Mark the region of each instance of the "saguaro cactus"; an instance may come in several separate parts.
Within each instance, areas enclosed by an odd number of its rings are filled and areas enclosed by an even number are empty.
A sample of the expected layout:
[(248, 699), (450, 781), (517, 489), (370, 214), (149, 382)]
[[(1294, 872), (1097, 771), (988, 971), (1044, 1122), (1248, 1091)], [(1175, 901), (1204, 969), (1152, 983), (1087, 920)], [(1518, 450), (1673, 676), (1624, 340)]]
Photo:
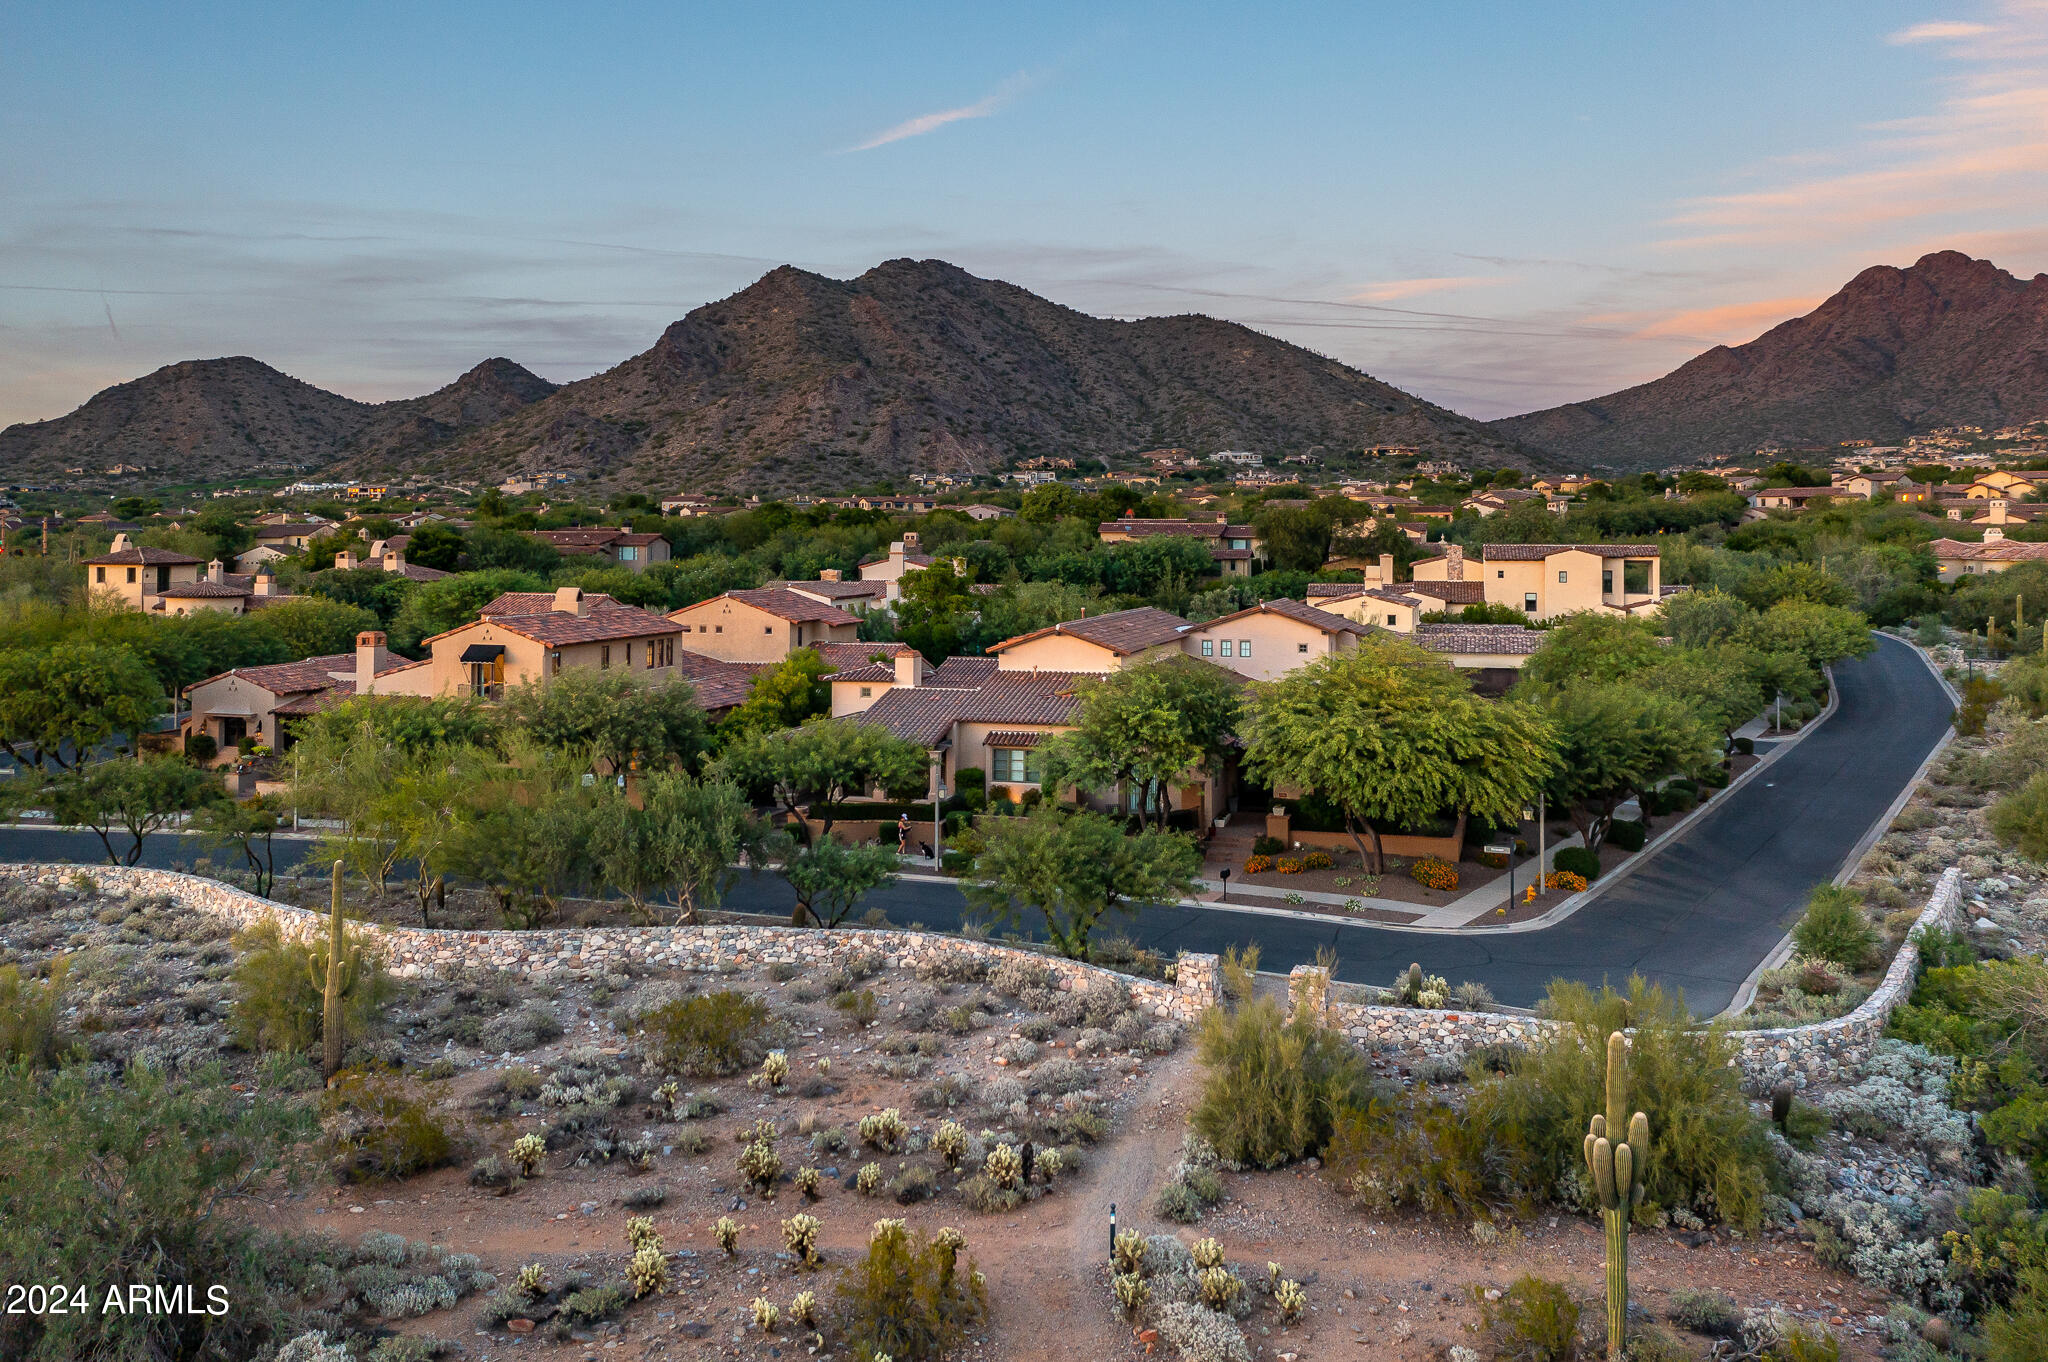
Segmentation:
[[(1628, 1040), (1619, 1030), (1608, 1037), (1606, 1076), (1606, 1113), (1593, 1115), (1584, 1143), (1584, 1153), (1601, 1210), (1606, 1236), (1606, 1314), (1609, 1362), (1621, 1362), (1625, 1352), (1628, 1228), (1632, 1209), (1644, 1199), (1644, 1184), (1640, 1176), (1649, 1152), (1649, 1122), (1643, 1111), (1627, 1116), (1625, 1064)], [(1611, 1140), (1625, 1130), (1626, 1141)]]
[(360, 948), (347, 945), (342, 910), (343, 861), (336, 860), (333, 865), (328, 945), (323, 969), (317, 953), (308, 957), (309, 981), (323, 993), (322, 1037), (323, 1043), (323, 1075), (330, 1080), (341, 1069), (345, 1044), (345, 1001), (357, 985), (360, 973)]

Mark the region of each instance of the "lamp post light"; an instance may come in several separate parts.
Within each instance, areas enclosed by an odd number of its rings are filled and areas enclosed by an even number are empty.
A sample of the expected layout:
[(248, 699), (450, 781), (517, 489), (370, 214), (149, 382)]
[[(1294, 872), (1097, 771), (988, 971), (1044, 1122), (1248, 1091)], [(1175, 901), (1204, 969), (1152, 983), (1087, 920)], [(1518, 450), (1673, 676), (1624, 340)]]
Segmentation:
[(1115, 1248), (1117, 1233), (1117, 1212), (1116, 1203), (1110, 1203), (1109, 1210), (1109, 1226), (1110, 1260), (1113, 1266), (1115, 1259)]
[(943, 814), (941, 806), (947, 795), (946, 785), (942, 781), (935, 783), (933, 801), (934, 805), (933, 860), (934, 872), (938, 872), (942, 864), (942, 840)]

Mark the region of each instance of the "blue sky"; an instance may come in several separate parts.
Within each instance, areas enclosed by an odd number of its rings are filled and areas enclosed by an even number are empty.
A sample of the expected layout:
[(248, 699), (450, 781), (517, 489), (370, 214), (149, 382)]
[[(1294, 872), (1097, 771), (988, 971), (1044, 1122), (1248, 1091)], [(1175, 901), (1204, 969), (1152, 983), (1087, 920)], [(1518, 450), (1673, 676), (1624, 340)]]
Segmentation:
[(1848, 4), (814, 5), (128, 5), (0, 1), (0, 423), (59, 415), (102, 387), (179, 359), (249, 353), (311, 382), (371, 400), (415, 394), (499, 353), (560, 381), (590, 374), (646, 347), (669, 321), (785, 262), (846, 278), (892, 256), (941, 257), (1103, 316), (1204, 311), (1250, 323), (1473, 415), (1500, 416), (1648, 380), (1715, 342), (1740, 342), (1809, 307), (1863, 268), (1954, 245), (2025, 275), (2048, 268), (2048, 2)]

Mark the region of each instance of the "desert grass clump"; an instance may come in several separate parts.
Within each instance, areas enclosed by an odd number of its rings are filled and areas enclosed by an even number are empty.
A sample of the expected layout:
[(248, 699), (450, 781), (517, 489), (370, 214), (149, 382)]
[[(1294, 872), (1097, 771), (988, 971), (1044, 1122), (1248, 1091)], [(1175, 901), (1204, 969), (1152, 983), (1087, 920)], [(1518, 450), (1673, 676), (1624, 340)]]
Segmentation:
[(806, 1268), (815, 1268), (821, 1260), (818, 1255), (816, 1245), (819, 1228), (819, 1220), (807, 1214), (800, 1213), (782, 1221), (781, 1228), (786, 1247), (798, 1257), (800, 1265)]
[(17, 966), (0, 966), (0, 1062), (24, 1062), (35, 1068), (54, 1068), (64, 1047), (61, 1021), (64, 985), (70, 962), (62, 957), (51, 960), (46, 977), (41, 983), (24, 982)]
[(759, 1000), (740, 992), (725, 990), (670, 1002), (641, 1017), (643, 1051), (658, 1071), (700, 1077), (728, 1076), (764, 1058), (771, 1023), (768, 1008)]
[(456, 1134), (450, 1131), (432, 1103), (397, 1078), (359, 1070), (343, 1070), (323, 1096), (323, 1108), (334, 1119), (331, 1144), (337, 1175), (346, 1182), (399, 1180), (455, 1162), (461, 1150)]
[(1365, 1060), (1342, 1034), (1304, 1015), (1288, 1020), (1274, 999), (1249, 995), (1233, 1009), (1213, 1008), (1201, 1018), (1198, 1053), (1207, 1071), (1201, 1097), (1190, 1118), (1191, 1127), (1228, 1163), (1273, 1167), (1321, 1150), (1329, 1139), (1338, 1111), (1364, 1102), (1372, 1089)]
[(531, 1178), (547, 1152), (545, 1138), (538, 1133), (528, 1132), (515, 1140), (508, 1151), (508, 1157), (518, 1169), (522, 1177)]
[(1739, 1332), (1743, 1316), (1742, 1310), (1732, 1298), (1719, 1291), (1710, 1289), (1700, 1290), (1680, 1287), (1672, 1291), (1670, 1298), (1670, 1319), (1691, 1332), (1711, 1337), (1734, 1339)]
[(970, 1260), (963, 1264), (964, 1239), (957, 1230), (930, 1237), (908, 1231), (901, 1220), (879, 1221), (865, 1255), (841, 1276), (838, 1287), (848, 1342), (855, 1357), (889, 1356), (899, 1362), (933, 1362), (958, 1348), (987, 1315), (986, 1281)]

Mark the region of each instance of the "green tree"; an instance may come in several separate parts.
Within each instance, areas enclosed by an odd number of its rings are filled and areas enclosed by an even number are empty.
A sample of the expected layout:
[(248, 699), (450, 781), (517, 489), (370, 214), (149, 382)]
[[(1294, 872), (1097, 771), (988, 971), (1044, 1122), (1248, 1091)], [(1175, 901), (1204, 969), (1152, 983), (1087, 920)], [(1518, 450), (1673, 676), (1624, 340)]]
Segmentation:
[(391, 772), (372, 818), (375, 826), (391, 831), (395, 858), (411, 863), (414, 879), (413, 889), (422, 926), (431, 928), (430, 905), (445, 904), (446, 878), (458, 862), (467, 822), (473, 813), (472, 795), (485, 780), (495, 758), (481, 749), (465, 746), (438, 746), (401, 754), (401, 763)]
[(901, 595), (895, 608), (897, 638), (915, 648), (935, 665), (961, 650), (962, 639), (971, 625), (974, 599), (970, 590), (973, 580), (972, 572), (956, 572), (951, 560), (941, 559), (928, 568), (904, 572), (900, 585)]
[(452, 572), (458, 569), (467, 545), (463, 532), (456, 527), (428, 520), (412, 531), (405, 547), (406, 561), (425, 567)]
[[(196, 767), (177, 757), (163, 756), (138, 761), (107, 761), (55, 774), (42, 785), (37, 797), (60, 825), (83, 826), (93, 831), (101, 840), (111, 865), (133, 865), (139, 860), (146, 837), (213, 801), (226, 798), (219, 776)], [(114, 839), (117, 831), (129, 838), (126, 850), (117, 851)]]
[(638, 787), (638, 803), (614, 783), (601, 783), (597, 789), (590, 834), (590, 852), (596, 879), (625, 896), (641, 920), (653, 920), (652, 901), (663, 894), (678, 908), (678, 925), (700, 925), (702, 912), (717, 907), (736, 875), (735, 863), (743, 857), (758, 863), (764, 835), (743, 792), (728, 783), (697, 780), (682, 772), (660, 772), (647, 777)]
[(1413, 826), (1454, 810), (1461, 827), (1467, 814), (1504, 824), (1516, 820), (1556, 766), (1556, 737), (1544, 715), (1520, 701), (1487, 701), (1474, 694), (1467, 679), (1432, 655), (1403, 640), (1372, 638), (1345, 652), (1249, 688), (1239, 729), (1247, 765), (1266, 781), (1312, 791), (1340, 810), (1358, 851), (1377, 868), (1383, 864), (1378, 836), (1380, 824)]
[(1793, 562), (1776, 566), (1752, 578), (1740, 588), (1739, 594), (1746, 603), (1759, 610), (1767, 610), (1782, 601), (1797, 600), (1845, 609), (1854, 602), (1854, 594), (1850, 587), (1819, 564), (1806, 562)]
[(359, 632), (381, 628), (381, 620), (372, 610), (317, 596), (277, 601), (261, 610), (252, 623), (277, 635), (288, 656), (293, 660), (352, 651)]
[(360, 567), (347, 570), (328, 569), (312, 575), (308, 588), (313, 597), (342, 603), (369, 611), (377, 618), (377, 628), (389, 629), (409, 596), (420, 585), (402, 574), (385, 572), (381, 567)]
[(529, 572), (504, 570), (500, 571), (476, 571), (413, 586), (390, 621), (390, 646), (407, 655), (419, 655), (421, 641), (478, 619), (482, 607), (505, 592), (536, 592), (550, 589), (547, 577)]
[(484, 883), (497, 899), (506, 926), (522, 929), (541, 927), (559, 917), (562, 899), (582, 889), (592, 879), (592, 842), (595, 787), (582, 784), (589, 761), (529, 745), (516, 748), (509, 762), (471, 792), (468, 816), (449, 858), (454, 872)]
[(479, 700), (459, 697), (357, 696), (302, 720), (297, 731), (300, 743), (327, 744), (344, 743), (359, 730), (367, 727), (383, 741), (409, 754), (447, 745), (474, 746), (501, 753), (505, 733), (501, 711)]
[(1153, 824), (1165, 824), (1171, 781), (1218, 769), (1229, 745), (1239, 706), (1240, 682), (1229, 673), (1193, 658), (1177, 657), (1115, 672), (1081, 686), (1073, 730), (1054, 739), (1042, 748), (1046, 788), (1055, 791), (1071, 785), (1095, 791), (1118, 785), (1143, 791), (1141, 804)]
[(1863, 616), (1855, 612), (1803, 600), (1785, 600), (1758, 615), (1745, 627), (1740, 641), (1765, 653), (1791, 653), (1803, 659), (1814, 671), (1872, 650), (1876, 646)]
[(509, 721), (541, 745), (561, 751), (585, 750), (616, 772), (628, 770), (637, 762), (642, 769), (655, 769), (690, 762), (703, 750), (705, 719), (690, 682), (678, 677), (659, 684), (641, 684), (630, 670), (576, 668), (539, 683), (517, 687), (506, 697), (505, 708)]
[(1701, 772), (1718, 761), (1720, 748), (1714, 732), (1684, 699), (1647, 690), (1631, 682), (1573, 684), (1549, 695), (1546, 708), (1558, 745), (1558, 763), (1547, 782), (1551, 800), (1568, 809), (1588, 848), (1597, 849), (1605, 838), (1616, 808), (1630, 797), (1643, 794), (1668, 776)]
[(275, 883), (274, 834), (284, 826), (284, 806), (279, 796), (272, 794), (239, 801), (228, 798), (207, 802), (195, 812), (191, 825), (212, 845), (241, 852), (254, 882), (254, 893), (268, 898)]
[(1267, 507), (1261, 508), (1254, 521), (1264, 542), (1268, 559), (1275, 568), (1314, 572), (1320, 570), (1329, 557), (1334, 527), (1329, 515), (1319, 507)]
[(876, 725), (848, 719), (815, 718), (794, 729), (751, 731), (726, 747), (716, 764), (716, 775), (775, 805), (801, 829), (799, 810), (809, 805), (827, 834), (836, 818), (835, 806), (850, 797), (864, 795), (878, 786), (889, 791), (920, 788), (927, 782), (928, 756), (924, 750)]
[(825, 927), (840, 927), (867, 893), (894, 880), (900, 863), (894, 847), (880, 843), (850, 845), (823, 835), (806, 845), (791, 847), (782, 860), (782, 873), (795, 895), (791, 926), (804, 926), (807, 921)]
[(1671, 648), (1658, 664), (1634, 678), (1631, 684), (1680, 700), (1694, 714), (1727, 737), (1759, 712), (1770, 698), (1765, 688), (1765, 658), (1751, 649), (1734, 646), (1707, 648)]
[(130, 650), (68, 640), (42, 649), (0, 649), (0, 748), (23, 767), (73, 769), (94, 758), (95, 751), (117, 733), (135, 735), (142, 731), (162, 708), (163, 689), (152, 669)]
[(1548, 631), (1544, 641), (1522, 670), (1521, 682), (1532, 687), (1552, 688), (1574, 681), (1603, 682), (1621, 680), (1658, 664), (1664, 649), (1651, 622), (1625, 616), (1586, 612), (1567, 617)]
[(753, 731), (780, 729), (799, 725), (811, 717), (829, 712), (831, 701), (830, 684), (824, 679), (836, 669), (812, 648), (799, 648), (774, 667), (756, 675), (749, 687), (747, 698), (720, 721), (718, 733), (724, 742)]
[(1147, 829), (1128, 836), (1120, 821), (1087, 810), (1069, 814), (1044, 805), (1028, 817), (988, 819), (980, 826), (986, 843), (975, 859), (974, 879), (965, 885), (966, 900), (996, 920), (1013, 921), (1022, 911), (1037, 915), (1051, 944), (1065, 957), (1086, 960), (1091, 932), (1106, 915), (1149, 902), (1167, 902), (1191, 896), (1202, 859), (1188, 835)]
[(1661, 615), (1664, 631), (1676, 645), (1689, 648), (1701, 648), (1730, 641), (1738, 635), (1754, 614), (1740, 598), (1710, 589), (1681, 592), (1670, 597), (1663, 603)]

